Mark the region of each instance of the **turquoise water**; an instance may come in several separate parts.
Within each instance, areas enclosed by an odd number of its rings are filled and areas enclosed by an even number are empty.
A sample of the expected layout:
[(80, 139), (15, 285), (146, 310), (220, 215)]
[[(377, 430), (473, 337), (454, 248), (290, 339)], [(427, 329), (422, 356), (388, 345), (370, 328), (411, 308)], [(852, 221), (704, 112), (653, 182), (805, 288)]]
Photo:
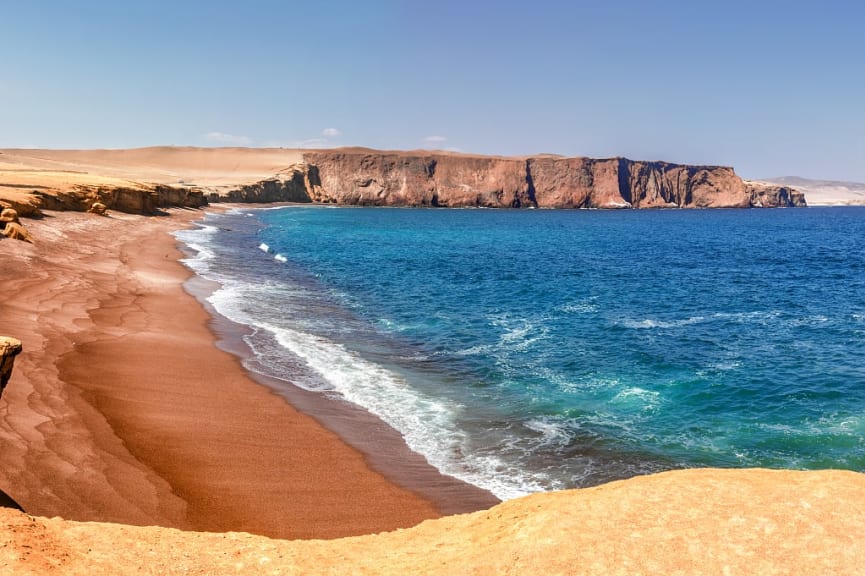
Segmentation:
[(290, 207), (207, 216), (201, 228), (178, 236), (199, 253), (187, 263), (200, 274), (221, 284), (210, 300), (220, 313), (253, 329), (247, 340), (256, 355), (249, 368), (362, 405), (401, 432), (410, 446), (443, 471), (490, 489), (505, 498), (535, 491), (588, 485), (665, 469), (699, 466), (748, 466), (865, 469), (865, 210), (858, 208), (778, 210), (633, 211), (522, 211)]

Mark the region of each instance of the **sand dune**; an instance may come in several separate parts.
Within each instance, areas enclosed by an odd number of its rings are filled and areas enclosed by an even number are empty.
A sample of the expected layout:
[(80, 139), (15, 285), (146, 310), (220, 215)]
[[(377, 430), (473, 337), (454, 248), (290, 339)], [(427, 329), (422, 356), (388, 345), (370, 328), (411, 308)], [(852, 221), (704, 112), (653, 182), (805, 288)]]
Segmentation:
[(204, 187), (248, 183), (270, 177), (289, 166), (302, 160), (302, 150), (271, 148), (204, 148), (182, 147), (151, 147), (147, 148), (120, 150), (28, 150), (10, 149), (0, 150), (0, 175), (5, 170), (21, 169), (52, 172), (61, 178), (59, 173), (64, 171), (122, 179), (166, 184), (187, 183)]
[[(302, 151), (288, 149), (160, 147), (123, 150), (72, 150), (0, 149), (0, 204), (17, 208), (22, 215), (38, 214), (39, 208), (47, 208), (41, 197), (67, 198), (66, 204), (85, 210), (98, 195), (95, 190), (134, 190), (144, 195), (158, 185), (169, 186), (181, 190), (194, 190), (197, 194), (222, 193), (249, 184), (272, 178), (302, 160)], [(67, 199), (77, 193), (84, 197)], [(136, 211), (134, 204), (127, 211)]]
[(790, 176), (764, 180), (771, 184), (779, 184), (793, 187), (804, 192), (809, 206), (865, 205), (865, 183), (818, 180), (813, 180)]

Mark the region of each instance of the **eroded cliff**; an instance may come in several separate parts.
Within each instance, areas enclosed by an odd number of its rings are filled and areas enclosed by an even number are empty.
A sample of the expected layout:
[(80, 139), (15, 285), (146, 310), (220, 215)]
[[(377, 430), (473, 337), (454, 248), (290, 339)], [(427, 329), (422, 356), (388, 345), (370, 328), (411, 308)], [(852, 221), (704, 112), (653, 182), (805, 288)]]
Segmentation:
[(539, 156), (516, 158), (421, 152), (385, 152), (363, 149), (344, 149), (306, 152), (303, 159), (317, 178), (318, 188), (310, 195), (311, 201), (347, 205), (475, 207), (602, 208), (696, 208), (805, 206), (804, 196), (786, 187), (751, 184), (744, 181), (730, 167), (681, 165), (664, 162), (633, 161), (625, 158), (600, 159)]
[(276, 149), (217, 149), (157, 148), (122, 151), (0, 151), (0, 206), (15, 208), (23, 216), (38, 215), (41, 209), (86, 211), (96, 201), (116, 211), (149, 214), (168, 206), (200, 207), (212, 202), (306, 202), (369, 206), (491, 207), (502, 208), (698, 208), (805, 206), (804, 195), (787, 186), (743, 181), (730, 167), (635, 161), (624, 158), (600, 159), (546, 155), (523, 157), (503, 157), (421, 151), (411, 152), (389, 152), (360, 148), (296, 151)]

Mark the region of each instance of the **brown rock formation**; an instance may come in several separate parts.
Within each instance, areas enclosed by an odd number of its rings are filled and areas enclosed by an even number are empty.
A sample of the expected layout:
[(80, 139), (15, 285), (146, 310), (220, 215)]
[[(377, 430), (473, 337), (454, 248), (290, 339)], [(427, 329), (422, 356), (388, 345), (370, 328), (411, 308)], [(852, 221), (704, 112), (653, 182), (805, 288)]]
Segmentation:
[(106, 206), (100, 202), (94, 202), (87, 211), (90, 213), (98, 215), (106, 215), (107, 210), (107, 206)]
[(15, 358), (22, 350), (22, 344), (19, 340), (9, 337), (4, 337), (0, 336), (0, 397), (2, 397), (3, 392), (11, 377)]
[(421, 151), (413, 152), (389, 152), (358, 148), (308, 151), (273, 149), (221, 149), (160, 147), (131, 150), (63, 151), (39, 150), (0, 150), (0, 204), (17, 208), (22, 215), (38, 215), (40, 209), (84, 211), (97, 201), (116, 211), (149, 214), (168, 206), (199, 207), (211, 202), (315, 202), (347, 205), (477, 207), (608, 208), (688, 208), (805, 206), (803, 195), (783, 185), (744, 183), (730, 167), (685, 165), (624, 159), (565, 158), (556, 156), (503, 157)]
[(155, 214), (158, 208), (175, 206), (196, 208), (207, 205), (207, 201), (200, 190), (160, 185), (130, 183), (126, 185), (79, 185), (69, 190), (48, 192), (37, 191), (33, 192), (40, 200), (39, 204), (41, 209), (52, 210), (87, 211), (95, 203), (103, 204), (106, 208), (121, 212), (140, 214)]
[(0, 233), (9, 238), (21, 240), (32, 243), (32, 237), (25, 227), (21, 224), (16, 210), (12, 208), (4, 208), (0, 214)]
[(320, 189), (312, 199), (317, 202), (350, 205), (402, 206), (481, 207), (516, 207), (533, 205), (523, 159), (419, 153), (380, 152), (362, 149), (307, 152), (303, 159), (317, 171)]
[(312, 197), (316, 196), (319, 184), (317, 174), (313, 167), (305, 164), (299, 163), (282, 170), (273, 177), (248, 184), (243, 184), (225, 191), (211, 192), (208, 197), (209, 201), (216, 202), (264, 203), (271, 202), (300, 202), (307, 203), (312, 201)]
[(788, 471), (703, 469), (675, 471), (613, 483), (589, 489), (535, 495), (501, 504), (487, 511), (427, 521), (415, 527), (388, 533), (327, 541), (279, 541), (241, 533), (213, 534), (30, 517), (16, 511), (0, 509), (0, 565), (11, 574), (268, 574), (483, 575), (494, 574), (529, 575), (552, 574), (597, 575), (624, 574), (733, 574), (860, 575), (865, 554), (865, 475), (841, 471), (797, 472)]
[(746, 181), (745, 184), (746, 189), (751, 200), (751, 205), (758, 207), (791, 206), (805, 206), (806, 202), (804, 193), (785, 185), (778, 185), (770, 183)]
[(692, 208), (804, 206), (804, 196), (784, 187), (747, 185), (729, 167), (680, 165), (663, 162), (639, 162), (623, 158), (601, 159), (542, 156), (523, 158), (509, 158), (438, 153), (381, 152), (363, 149), (306, 152), (303, 159), (317, 172), (320, 189), (310, 195), (313, 201), (348, 205), (486, 207), (597, 208), (656, 208), (669, 207)]

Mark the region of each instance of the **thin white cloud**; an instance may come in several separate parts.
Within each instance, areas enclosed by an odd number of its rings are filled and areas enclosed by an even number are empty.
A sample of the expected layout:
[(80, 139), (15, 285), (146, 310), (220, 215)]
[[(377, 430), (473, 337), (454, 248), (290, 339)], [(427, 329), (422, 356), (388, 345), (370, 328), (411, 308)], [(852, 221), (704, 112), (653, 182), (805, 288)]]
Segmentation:
[(423, 140), (425, 144), (434, 145), (439, 145), (447, 141), (447, 139), (445, 136), (437, 135), (432, 135), (424, 138)]
[(241, 146), (251, 146), (254, 142), (252, 138), (245, 136), (239, 136), (217, 131), (213, 131), (204, 135), (204, 139), (209, 142), (215, 144)]
[(321, 135), (326, 138), (333, 138), (338, 137), (342, 134), (340, 130), (336, 128), (326, 128), (322, 130)]

